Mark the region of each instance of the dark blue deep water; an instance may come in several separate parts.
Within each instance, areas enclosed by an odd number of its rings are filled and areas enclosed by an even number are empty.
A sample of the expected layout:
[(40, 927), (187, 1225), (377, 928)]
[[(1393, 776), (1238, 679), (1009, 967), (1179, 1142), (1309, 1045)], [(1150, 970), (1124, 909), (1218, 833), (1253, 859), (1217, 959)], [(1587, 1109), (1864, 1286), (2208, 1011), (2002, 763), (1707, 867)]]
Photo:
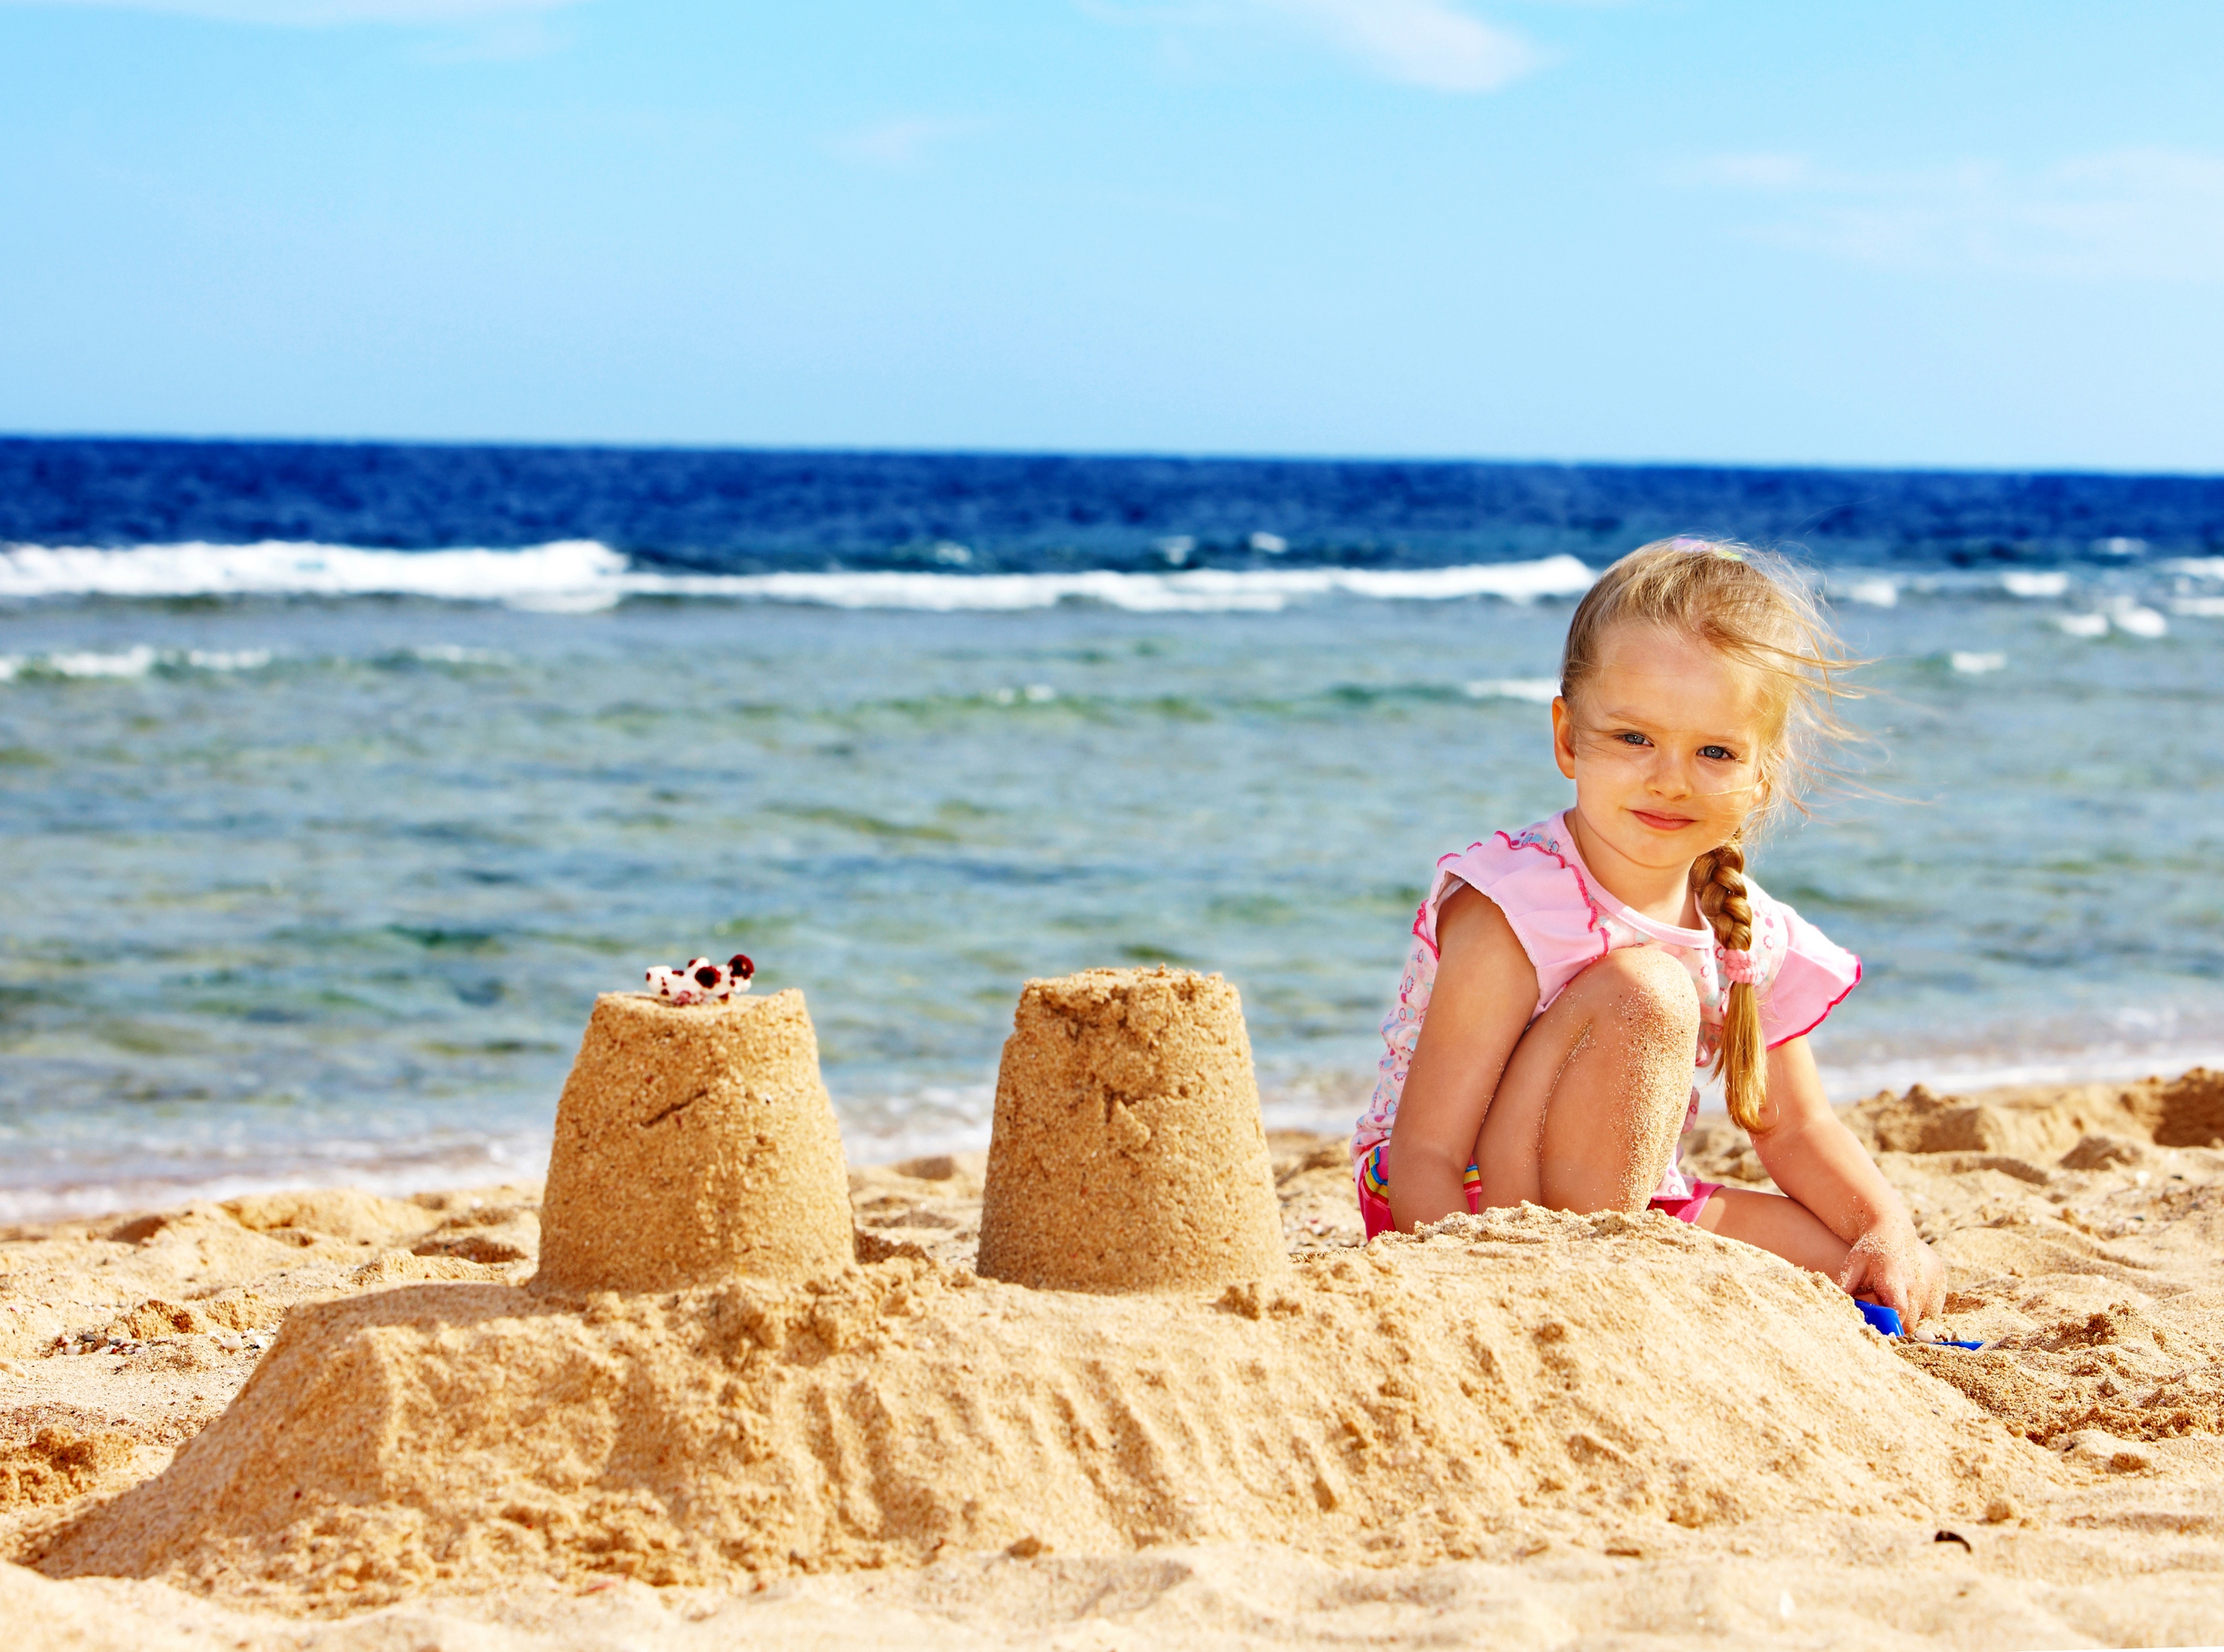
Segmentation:
[(2072, 563), (2139, 554), (2196, 555), (2224, 550), (2224, 478), (1209, 459), (0, 439), (0, 542), (104, 546), (275, 540), (400, 549), (595, 541), (631, 557), (719, 572), (934, 566), (938, 546), (964, 545), (979, 572), (1162, 567), (1166, 539), (1193, 539), (1192, 563), (1255, 565), (1254, 534), (1286, 541), (1285, 558), (1359, 566), (1416, 566), (1570, 553), (1595, 562), (1652, 537), (1688, 532), (1804, 544), (1821, 561), (1926, 567)]

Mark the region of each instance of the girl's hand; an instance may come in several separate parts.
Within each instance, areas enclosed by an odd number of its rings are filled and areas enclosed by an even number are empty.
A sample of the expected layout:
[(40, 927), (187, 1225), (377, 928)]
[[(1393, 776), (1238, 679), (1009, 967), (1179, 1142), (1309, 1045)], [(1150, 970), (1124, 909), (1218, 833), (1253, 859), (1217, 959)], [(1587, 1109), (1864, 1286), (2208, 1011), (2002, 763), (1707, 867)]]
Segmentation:
[(1943, 1267), (1917, 1232), (1905, 1204), (1885, 1180), (1867, 1151), (1829, 1108), (1811, 1051), (1804, 1036), (1787, 1041), (1770, 1052), (1763, 1130), (1753, 1133), (1756, 1151), (1777, 1185), (1848, 1245), (1838, 1281), (1849, 1294), (1865, 1296), (1900, 1311), (1906, 1330), (1944, 1310)]
[(1882, 1221), (1859, 1237), (1849, 1250), (1839, 1282), (1850, 1295), (1863, 1296), (1900, 1311), (1905, 1330), (1911, 1331), (1923, 1320), (1943, 1313), (1945, 1300), (1944, 1271), (1938, 1257), (1905, 1219)]

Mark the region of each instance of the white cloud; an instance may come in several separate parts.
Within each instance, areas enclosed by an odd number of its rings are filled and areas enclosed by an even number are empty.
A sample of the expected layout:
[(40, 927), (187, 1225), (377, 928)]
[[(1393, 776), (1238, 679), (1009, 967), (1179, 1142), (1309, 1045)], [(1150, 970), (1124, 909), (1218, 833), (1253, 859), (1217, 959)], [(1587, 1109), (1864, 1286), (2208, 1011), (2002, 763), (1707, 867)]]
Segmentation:
[(1967, 161), (1918, 172), (1834, 172), (1796, 154), (1718, 155), (1675, 168), (1671, 177), (1683, 186), (1738, 191), (1771, 199), (1774, 211), (1747, 231), (1756, 238), (1876, 265), (1908, 268), (1975, 268), (2076, 278), (2224, 279), (2224, 158), (2174, 150), (2130, 149), (2071, 158), (2045, 168), (2018, 169), (1987, 161)]
[(1128, 3), (1127, 0), (1075, 0), (1083, 11), (1106, 22), (1153, 26), (1166, 32), (1170, 47), (1181, 53), (1179, 31), (1216, 27), (1297, 32), (1324, 44), (1384, 79), (1443, 92), (1469, 93), (1493, 91), (1543, 66), (1545, 57), (1521, 36), (1481, 20), (1450, 0), (1172, 0), (1172, 3)]
[(1444, 92), (1475, 92), (1494, 91), (1540, 66), (1540, 54), (1518, 35), (1489, 24), (1442, 0), (1253, 0), (1260, 9), (1283, 15), (1393, 80)]
[(929, 146), (982, 130), (986, 123), (974, 118), (957, 117), (897, 119), (849, 133), (836, 140), (834, 149), (847, 158), (887, 167), (903, 168), (920, 163)]
[(323, 27), (357, 23), (379, 23), (424, 27), (476, 23), (502, 16), (549, 10), (578, 3), (582, 0), (33, 0), (35, 3), (158, 12), (218, 21), (287, 27)]

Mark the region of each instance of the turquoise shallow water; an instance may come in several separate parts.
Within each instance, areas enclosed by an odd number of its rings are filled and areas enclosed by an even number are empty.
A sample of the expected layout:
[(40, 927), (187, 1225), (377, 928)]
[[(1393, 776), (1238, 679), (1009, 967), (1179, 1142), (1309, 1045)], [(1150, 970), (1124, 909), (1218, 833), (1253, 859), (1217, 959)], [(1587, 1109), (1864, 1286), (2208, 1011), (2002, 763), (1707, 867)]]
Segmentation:
[[(423, 601), (22, 604), (0, 615), (0, 839), (9, 864), (0, 959), (0, 1218), (312, 1180), (400, 1187), (538, 1171), (555, 1098), (592, 996), (696, 952), (753, 953), (762, 986), (806, 989), (855, 1158), (983, 1139), (995, 1056), (1021, 981), (1090, 964), (1162, 960), (1224, 972), (1242, 988), (1273, 1121), (1341, 1127), (1367, 1086), (1414, 902), (1437, 854), (1564, 804), (1534, 689), (1554, 668), (1566, 603), (1394, 602), (1331, 595), (1267, 612), (1140, 613), (1077, 604), (1010, 613), (894, 611), (637, 598), (590, 614)], [(2040, 1076), (2179, 1064), (2224, 1052), (2222, 619), (2189, 609), (2155, 635), (2067, 635), (2080, 593), (2026, 600), (1974, 588), (1842, 610), (1854, 646), (1885, 657), (1855, 718), (1884, 737), (1870, 784), (1761, 850), (1757, 875), (1867, 960), (1868, 979), (1816, 1039), (1842, 1091), (1925, 1076)]]

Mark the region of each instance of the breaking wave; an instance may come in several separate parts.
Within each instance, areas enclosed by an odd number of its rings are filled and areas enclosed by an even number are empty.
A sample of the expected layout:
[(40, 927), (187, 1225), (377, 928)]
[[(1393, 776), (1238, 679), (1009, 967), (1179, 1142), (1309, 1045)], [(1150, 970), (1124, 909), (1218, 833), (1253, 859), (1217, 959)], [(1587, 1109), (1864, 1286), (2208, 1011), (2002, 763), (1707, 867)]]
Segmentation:
[(771, 602), (843, 608), (940, 611), (1024, 611), (1084, 601), (1138, 612), (1276, 611), (1293, 603), (1340, 595), (1381, 600), (1439, 601), (1487, 597), (1517, 602), (1581, 594), (1595, 576), (1579, 559), (1564, 554), (1528, 561), (1398, 570), (1322, 567), (1134, 573), (1103, 569), (1063, 573), (987, 573), (839, 570), (747, 574), (685, 573), (641, 566), (596, 541), (566, 541), (515, 550), (465, 548), (414, 553), (276, 541), (249, 545), (176, 544), (125, 548), (20, 546), (0, 551), (0, 598), (171, 599), (215, 597), (307, 598), (406, 597), (582, 612), (607, 608), (631, 598)]

